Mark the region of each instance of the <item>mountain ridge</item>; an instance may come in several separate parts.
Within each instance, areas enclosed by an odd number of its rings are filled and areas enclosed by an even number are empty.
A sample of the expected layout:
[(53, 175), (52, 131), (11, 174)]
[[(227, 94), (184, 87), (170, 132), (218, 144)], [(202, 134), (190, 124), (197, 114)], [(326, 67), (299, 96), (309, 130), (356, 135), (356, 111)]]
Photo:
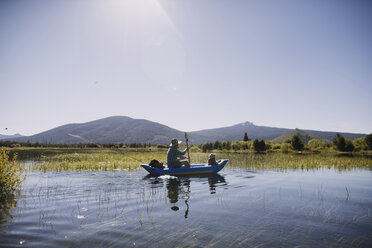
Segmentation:
[(13, 135), (6, 135), (0, 134), (0, 140), (9, 139), (21, 137), (22, 137), (24, 136), (18, 133), (17, 133)]
[[(113, 116), (82, 123), (73, 123), (67, 124), (30, 136), (6, 139), (14, 141), (23, 142), (61, 144), (86, 143), (135, 143), (168, 144), (173, 137), (184, 141), (184, 132), (170, 127), (163, 124), (143, 119), (136, 119), (126, 116)], [(257, 126), (247, 120), (246, 122), (236, 124), (231, 126), (188, 132), (190, 139), (190, 144), (198, 144), (208, 142), (221, 141), (230, 140), (228, 141), (242, 140), (245, 132), (247, 132), (249, 139), (255, 139), (272, 140), (294, 129), (263, 126)], [(303, 130), (318, 136), (323, 139), (331, 140), (335, 136), (337, 132), (330, 132), (311, 130)], [(351, 133), (339, 133), (345, 137), (352, 139), (365, 136), (365, 134)]]

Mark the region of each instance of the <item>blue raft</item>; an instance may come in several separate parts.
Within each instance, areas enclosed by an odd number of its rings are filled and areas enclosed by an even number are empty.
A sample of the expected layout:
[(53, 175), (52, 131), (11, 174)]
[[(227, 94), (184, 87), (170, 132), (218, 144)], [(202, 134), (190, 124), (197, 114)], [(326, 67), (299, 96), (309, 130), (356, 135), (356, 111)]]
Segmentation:
[(151, 174), (156, 176), (165, 175), (172, 175), (176, 176), (185, 175), (206, 174), (211, 174), (216, 173), (223, 169), (223, 168), (226, 164), (228, 161), (228, 159), (223, 159), (216, 161), (220, 164), (218, 165), (213, 165), (199, 164), (191, 165), (190, 167), (170, 168), (167, 167), (163, 169), (157, 168), (152, 167), (147, 164), (141, 164), (142, 167)]

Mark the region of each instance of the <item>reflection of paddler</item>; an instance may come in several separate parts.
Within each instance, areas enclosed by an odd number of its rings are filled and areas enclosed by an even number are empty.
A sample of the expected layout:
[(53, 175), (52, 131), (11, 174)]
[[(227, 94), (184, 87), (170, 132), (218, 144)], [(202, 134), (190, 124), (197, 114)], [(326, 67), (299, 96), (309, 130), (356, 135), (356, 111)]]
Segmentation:
[(170, 203), (177, 203), (178, 201), (178, 193), (179, 187), (181, 184), (179, 180), (177, 179), (170, 179), (167, 184), (168, 195), (167, 193), (167, 195), (170, 201)]
[[(178, 179), (169, 179), (166, 186), (168, 191), (167, 194), (168, 197), (170, 202), (174, 204), (178, 202), (178, 198), (180, 193), (185, 196), (185, 203), (186, 207), (185, 216), (183, 217), (187, 218), (188, 216), (189, 208), (188, 199), (191, 197), (189, 196), (190, 190), (190, 180), (188, 179), (184, 181), (182, 181), (177, 178)], [(175, 205), (170, 208), (175, 211), (176, 211), (180, 210), (178, 206)]]

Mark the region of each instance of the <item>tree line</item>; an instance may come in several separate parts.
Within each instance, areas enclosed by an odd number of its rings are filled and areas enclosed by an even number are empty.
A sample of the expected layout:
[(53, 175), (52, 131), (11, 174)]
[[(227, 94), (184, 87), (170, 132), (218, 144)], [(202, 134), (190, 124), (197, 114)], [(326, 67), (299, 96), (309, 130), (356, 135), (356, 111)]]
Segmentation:
[[(262, 152), (270, 150), (280, 150), (284, 152), (287, 152), (291, 150), (298, 151), (308, 150), (315, 151), (319, 151), (323, 149), (332, 148), (341, 152), (348, 152), (372, 150), (372, 134), (352, 140), (344, 137), (340, 134), (338, 132), (332, 142), (333, 143), (317, 139), (312, 139), (306, 144), (302, 141), (298, 135), (294, 135), (292, 138), (287, 140), (282, 143), (272, 143), (274, 142), (256, 139), (252, 141), (248, 136), (247, 133), (244, 133), (242, 141), (223, 141), (207, 142), (196, 146), (192, 146), (193, 150), (200, 150), (204, 152), (215, 150), (237, 151), (240, 150), (252, 150), (256, 152)], [(132, 143), (128, 144), (120, 143), (87, 143), (65, 144), (48, 144), (36, 142), (37, 143), (25, 142), (3, 141), (0, 140), (0, 147), (30, 147), (53, 148), (149, 148), (154, 146), (149, 143)], [(157, 148), (168, 148), (168, 145), (156, 145)]]
[(248, 138), (247, 133), (245, 133), (242, 141), (232, 141), (234, 142), (227, 141), (219, 142), (221, 141), (209, 142), (204, 143), (197, 146), (202, 150), (200, 151), (206, 152), (214, 150), (225, 150), (229, 151), (232, 150), (236, 151), (241, 150), (253, 150), (256, 152), (262, 152), (270, 150), (280, 150), (284, 152), (287, 152), (291, 150), (296, 151), (302, 151), (306, 150), (315, 151), (319, 151), (323, 149), (328, 149), (332, 148), (337, 151), (344, 152), (363, 151), (372, 150), (372, 134), (370, 134), (365, 137), (358, 138), (353, 140), (343, 137), (341, 134), (337, 133), (334, 139), (330, 142), (324, 141), (325, 140), (313, 139), (306, 144), (302, 141), (298, 135), (294, 135), (292, 138), (287, 140), (282, 143), (274, 143), (270, 141), (267, 141), (256, 139), (252, 141)]

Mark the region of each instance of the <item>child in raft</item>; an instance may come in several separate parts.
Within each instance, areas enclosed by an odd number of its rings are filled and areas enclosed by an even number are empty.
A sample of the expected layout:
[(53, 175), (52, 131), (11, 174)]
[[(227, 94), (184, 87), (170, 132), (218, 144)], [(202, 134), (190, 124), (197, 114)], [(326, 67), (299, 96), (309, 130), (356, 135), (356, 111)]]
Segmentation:
[(215, 155), (216, 154), (212, 153), (209, 155), (208, 164), (209, 165), (219, 165), (223, 162), (218, 163), (215, 159)]

